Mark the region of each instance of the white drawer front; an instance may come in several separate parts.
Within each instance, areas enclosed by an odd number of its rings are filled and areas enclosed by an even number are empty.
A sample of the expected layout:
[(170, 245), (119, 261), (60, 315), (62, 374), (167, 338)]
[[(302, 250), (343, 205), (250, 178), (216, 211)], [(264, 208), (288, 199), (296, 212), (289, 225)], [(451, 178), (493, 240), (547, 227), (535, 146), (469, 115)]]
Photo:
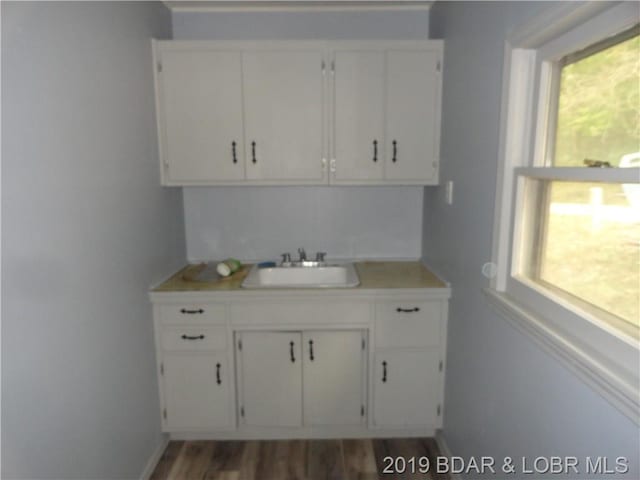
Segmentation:
[(157, 306), (157, 313), (159, 321), (162, 325), (178, 325), (187, 323), (192, 324), (225, 324), (225, 307), (221, 304), (194, 304), (187, 302), (183, 304), (161, 305)]
[(161, 342), (163, 350), (172, 351), (196, 351), (225, 350), (227, 342), (226, 327), (209, 327), (189, 326), (187, 327), (164, 327), (161, 331)]
[(282, 324), (367, 324), (370, 320), (370, 306), (365, 302), (337, 302), (332, 303), (306, 302), (290, 302), (283, 303), (255, 303), (235, 304), (230, 306), (230, 317), (233, 324), (253, 325)]
[(376, 304), (375, 313), (375, 347), (419, 347), (440, 345), (441, 341), (440, 336), (442, 309), (441, 301), (422, 302), (402, 300), (396, 301), (387, 301)]

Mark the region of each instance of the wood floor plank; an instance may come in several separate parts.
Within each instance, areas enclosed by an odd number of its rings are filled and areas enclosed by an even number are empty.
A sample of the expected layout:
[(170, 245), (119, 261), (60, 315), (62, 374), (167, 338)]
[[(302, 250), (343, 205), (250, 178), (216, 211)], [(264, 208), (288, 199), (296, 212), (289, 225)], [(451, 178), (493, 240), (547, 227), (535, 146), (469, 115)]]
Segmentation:
[(186, 480), (201, 479), (206, 471), (216, 446), (217, 442), (203, 441), (187, 441), (183, 447), (175, 463), (168, 476), (168, 480)]
[(348, 480), (378, 480), (378, 473), (372, 441), (369, 439), (354, 439), (352, 440), (343, 440), (342, 442), (344, 459), (345, 475)]
[[(441, 455), (434, 438), (417, 439), (298, 440), (266, 441), (174, 441), (170, 442), (150, 478), (154, 480), (361, 480), (392, 479), (451, 480), (449, 475), (437, 474), (434, 469), (437, 455)], [(409, 459), (416, 458), (416, 468), (420, 457), (428, 457), (433, 467), (429, 474), (407, 471)], [(406, 462), (405, 471), (384, 475), (383, 470), (386, 465), (383, 459), (387, 457), (402, 458)]]
[(185, 443), (184, 441), (170, 441), (167, 446), (153, 472), (149, 479), (150, 480), (167, 480), (170, 471)]
[(344, 472), (343, 455), (341, 450), (342, 446), (340, 440), (310, 440), (307, 453), (307, 466), (306, 477), (310, 480), (345, 480)]
[(219, 480), (222, 478), (226, 478), (233, 472), (239, 474), (240, 466), (242, 461), (244, 445), (242, 441), (218, 441), (216, 445), (206, 470), (203, 476), (203, 480)]

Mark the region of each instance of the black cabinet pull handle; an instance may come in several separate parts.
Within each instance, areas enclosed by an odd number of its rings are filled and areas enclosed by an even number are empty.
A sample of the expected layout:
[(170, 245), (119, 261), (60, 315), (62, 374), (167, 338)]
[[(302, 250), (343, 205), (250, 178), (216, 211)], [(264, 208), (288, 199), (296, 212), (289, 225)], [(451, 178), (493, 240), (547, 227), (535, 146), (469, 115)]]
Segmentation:
[(397, 160), (397, 142), (398, 141), (394, 140), (392, 142), (393, 148), (393, 152), (392, 161), (394, 164)]
[(383, 373), (382, 382), (385, 383), (387, 382), (387, 362), (385, 361), (382, 362), (383, 369)]
[(292, 363), (295, 363), (294, 347), (294, 343), (292, 340), (290, 343), (290, 358)]
[(373, 162), (377, 162), (377, 157), (378, 151), (377, 144), (378, 144), (377, 140), (374, 140), (373, 143), (374, 154), (373, 157)]
[(184, 308), (179, 311), (183, 314), (203, 314), (205, 310), (201, 309), (193, 310), (185, 309)]
[(395, 310), (398, 312), (407, 313), (419, 312), (420, 310), (420, 308), (419, 307), (415, 307), (410, 309), (404, 309), (399, 307)]
[(232, 141), (232, 155), (233, 163), (235, 164), (237, 163), (236, 146), (236, 142), (234, 141)]
[(184, 334), (180, 337), (184, 340), (201, 340), (205, 338), (205, 335), (201, 334), (202, 335), (193, 336), (189, 336), (185, 334)]
[(216, 365), (216, 381), (219, 386), (221, 384), (221, 380), (220, 371), (221, 365), (222, 364), (218, 363)]
[(254, 141), (252, 141), (252, 161), (254, 164), (257, 163), (256, 154), (256, 142)]
[(309, 340), (309, 346), (310, 348), (309, 353), (310, 357), (310, 361), (314, 361), (314, 357), (313, 346), (314, 343), (313, 340)]

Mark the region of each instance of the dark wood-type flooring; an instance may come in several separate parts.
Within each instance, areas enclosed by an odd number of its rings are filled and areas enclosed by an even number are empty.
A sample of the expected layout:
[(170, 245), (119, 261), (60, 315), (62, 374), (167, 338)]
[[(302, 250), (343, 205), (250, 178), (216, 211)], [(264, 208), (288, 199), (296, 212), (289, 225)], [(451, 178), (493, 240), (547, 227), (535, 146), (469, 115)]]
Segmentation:
[[(435, 473), (436, 457), (441, 454), (434, 439), (430, 438), (399, 439), (309, 440), (255, 441), (171, 441), (151, 476), (151, 480), (330, 480), (365, 480), (392, 479), (449, 480), (449, 476)], [(416, 462), (416, 471), (384, 475), (383, 470), (390, 462), (383, 459), (388, 456), (395, 458), (402, 457), (407, 463), (412, 456)], [(431, 463), (430, 473), (421, 473), (417, 470), (419, 457), (427, 457)]]

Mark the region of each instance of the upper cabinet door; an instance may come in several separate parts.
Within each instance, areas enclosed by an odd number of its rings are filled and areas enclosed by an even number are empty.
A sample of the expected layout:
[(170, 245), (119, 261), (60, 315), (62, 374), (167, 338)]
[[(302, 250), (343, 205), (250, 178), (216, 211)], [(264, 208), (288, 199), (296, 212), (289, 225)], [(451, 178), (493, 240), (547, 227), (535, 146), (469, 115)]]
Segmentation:
[(159, 61), (157, 72), (159, 133), (164, 172), (163, 181), (169, 185), (177, 185), (244, 180), (245, 175), (242, 105), (241, 58), (240, 52), (202, 49), (171, 48), (171, 45), (162, 44), (158, 47)]
[(324, 92), (326, 67), (323, 50), (313, 50), (269, 50), (245, 51), (242, 56), (247, 164), (247, 179), (285, 184), (326, 184), (324, 130)]
[(438, 179), (438, 166), (440, 126), (440, 87), (441, 83), (440, 66), (440, 50), (391, 50), (387, 51), (386, 140), (386, 148), (385, 179), (395, 181), (420, 182), (424, 184), (436, 184)]
[(334, 80), (333, 150), (335, 162), (335, 171), (331, 178), (331, 183), (357, 183), (357, 181), (382, 180), (385, 153), (384, 144), (384, 117), (385, 55), (383, 51), (355, 51), (336, 51), (334, 58), (335, 71)]

